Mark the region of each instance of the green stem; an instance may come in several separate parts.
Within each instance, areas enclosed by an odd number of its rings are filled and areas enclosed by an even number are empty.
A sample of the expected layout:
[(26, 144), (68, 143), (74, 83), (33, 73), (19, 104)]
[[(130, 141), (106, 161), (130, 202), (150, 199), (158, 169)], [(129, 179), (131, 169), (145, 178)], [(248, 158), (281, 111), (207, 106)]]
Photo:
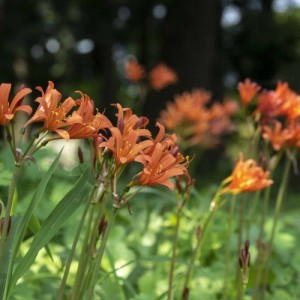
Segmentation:
[[(244, 221), (245, 209), (246, 194), (244, 194), (240, 202), (239, 220), (238, 233), (238, 254), (242, 246), (243, 234)], [(241, 299), (242, 291), (242, 280), (240, 274), (240, 267), (238, 266), (236, 270), (236, 277), (238, 284), (237, 299)]]
[(17, 159), (15, 145), (14, 147), (12, 135), (10, 131), (8, 126), (6, 126), (5, 129), (6, 129), (7, 139), (9, 145), (12, 153), (14, 157), (15, 162), (19, 161)]
[(100, 205), (99, 210), (97, 216), (96, 216), (93, 228), (90, 239), (89, 240), (89, 244), (86, 253), (86, 257), (87, 257), (85, 265), (86, 265), (87, 273), (86, 271), (87, 275), (82, 279), (82, 288), (81, 288), (79, 293), (78, 294), (79, 298), (77, 299), (82, 299), (84, 295), (84, 291), (86, 290), (90, 283), (90, 280), (91, 274), (90, 270), (93, 266), (93, 262), (95, 258), (97, 255), (95, 254), (97, 247), (97, 243), (99, 239), (96, 237), (99, 237), (99, 227), (101, 220), (101, 216), (103, 216), (103, 212)]
[(251, 227), (254, 223), (257, 213), (256, 211), (258, 202), (260, 196), (260, 192), (262, 191), (258, 190), (260, 191), (256, 191), (254, 198), (253, 203), (251, 206), (251, 211), (247, 218), (246, 231), (246, 240), (249, 240), (250, 238), (250, 233)]
[(220, 194), (218, 193), (217, 193), (211, 203), (209, 214), (204, 223), (202, 228), (200, 237), (197, 240), (197, 242), (192, 254), (191, 260), (186, 274), (184, 282), (184, 286), (182, 296), (184, 296), (184, 294), (185, 290), (189, 288), (189, 283), (191, 278), (195, 263), (201, 249), (202, 244), (205, 233), (206, 232), (212, 218), (218, 207), (220, 206), (219, 199)]
[(227, 225), (228, 223), (227, 230), (226, 238), (227, 242), (226, 243), (225, 264), (224, 271), (225, 269), (224, 276), (224, 291), (222, 300), (223, 299), (227, 299), (228, 282), (229, 278), (228, 274), (230, 274), (230, 267), (229, 269), (230, 263), (230, 258), (231, 246), (230, 242), (232, 234), (233, 224), (234, 217), (235, 203), (235, 199), (231, 200), (233, 201), (230, 201), (228, 218)]
[[(36, 137), (32, 139), (32, 140), (25, 151), (22, 157), (23, 159), (26, 155), (30, 155), (29, 156), (36, 152), (38, 148), (38, 145), (44, 138), (48, 133), (48, 130), (46, 130), (42, 136), (42, 137), (39, 138), (38, 136), (43, 130), (44, 129), (40, 129), (36, 135)], [(36, 143), (35, 144), (33, 143), (38, 139)]]
[(90, 285), (86, 299), (92, 299), (93, 293), (97, 280), (98, 269), (101, 264), (102, 259), (106, 246), (111, 229), (118, 211), (118, 208), (114, 207), (113, 206), (113, 211), (106, 230), (102, 239), (100, 247), (96, 258), (94, 262), (91, 270), (91, 274)]
[(9, 219), (11, 214), (12, 205), (15, 191), (17, 182), (21, 169), (21, 165), (17, 163), (16, 162), (15, 167), (13, 174), (13, 176), (9, 189), (8, 196), (8, 200), (6, 205), (6, 209), (5, 213), (4, 222), (2, 233), (0, 241), (0, 262), (2, 259), (3, 251), (5, 246), (5, 242), (7, 237), (7, 231), (9, 223)]
[(93, 221), (96, 204), (102, 203), (103, 198), (105, 194), (105, 190), (101, 184), (99, 186), (95, 186), (89, 202), (90, 213), (88, 217), (87, 225), (82, 246), (75, 281), (72, 294), (72, 299), (78, 299), (80, 292), (84, 279), (84, 275), (86, 270), (88, 266), (89, 252), (89, 243), (91, 234), (91, 230)]
[(270, 259), (274, 241), (277, 225), (279, 218), (282, 204), (287, 185), (288, 181), (290, 168), (292, 163), (292, 162), (287, 156), (286, 161), (286, 163), (284, 169), (281, 184), (277, 196), (273, 218), (273, 222), (271, 232), (271, 234), (268, 246), (267, 253), (264, 265), (265, 265), (264, 271), (264, 275), (267, 275), (261, 278), (265, 278), (263, 286), (262, 294), (262, 298), (264, 298), (264, 296), (266, 289), (266, 284), (268, 280), (269, 266)]
[(172, 290), (174, 273), (175, 261), (177, 245), (178, 237), (180, 222), (182, 214), (182, 210), (180, 207), (177, 211), (176, 222), (175, 232), (173, 240), (172, 254), (170, 264), (169, 279), (168, 284), (168, 288), (167, 299), (170, 300), (171, 300), (172, 296)]
[(75, 235), (71, 250), (69, 254), (65, 269), (60, 288), (57, 298), (57, 300), (59, 300), (63, 298), (63, 296), (69, 272), (71, 266), (79, 238), (81, 231), (82, 231), (84, 222), (87, 215), (88, 210), (90, 206), (90, 201), (87, 201), (85, 208), (81, 217), (81, 219)]

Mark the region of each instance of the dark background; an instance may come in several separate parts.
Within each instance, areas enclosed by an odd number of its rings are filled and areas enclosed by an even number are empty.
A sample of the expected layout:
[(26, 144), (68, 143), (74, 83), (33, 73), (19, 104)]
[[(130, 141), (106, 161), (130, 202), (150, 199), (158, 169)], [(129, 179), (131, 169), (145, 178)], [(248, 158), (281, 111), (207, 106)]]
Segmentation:
[(222, 99), (226, 93), (236, 89), (238, 81), (248, 77), (267, 88), (273, 87), (278, 80), (288, 81), (293, 89), (300, 90), (300, 12), (296, 1), (248, 0), (243, 1), (215, 0), (126, 0), (80, 0), (76, 1), (16, 0), (0, 1), (0, 82), (24, 83), (32, 88), (38, 85), (45, 87), (48, 80), (54, 81), (56, 86), (65, 96), (76, 90), (81, 90), (91, 96), (100, 108), (109, 109), (111, 103), (118, 101), (120, 87), (127, 83), (121, 70), (124, 60), (128, 55), (133, 55), (149, 70), (159, 62), (164, 62), (177, 71), (180, 79), (178, 83), (158, 92), (149, 92), (144, 108), (144, 113), (152, 118), (156, 117), (160, 109), (176, 94), (197, 87), (202, 87), (212, 91), (215, 99)]

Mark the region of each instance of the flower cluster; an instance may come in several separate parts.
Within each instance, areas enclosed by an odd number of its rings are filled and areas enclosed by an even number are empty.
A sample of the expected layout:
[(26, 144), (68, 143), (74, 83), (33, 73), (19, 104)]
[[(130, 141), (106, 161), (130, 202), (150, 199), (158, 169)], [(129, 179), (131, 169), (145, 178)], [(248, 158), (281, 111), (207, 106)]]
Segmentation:
[(290, 88), (287, 83), (278, 82), (275, 90), (262, 90), (257, 84), (253, 83), (247, 78), (244, 83), (239, 83), (239, 88), (240, 96), (243, 102), (248, 104), (254, 100), (255, 94), (257, 99), (257, 105), (254, 113), (256, 119), (258, 119), (262, 128), (262, 134), (263, 138), (269, 141), (275, 150), (279, 150), (283, 148), (300, 147), (300, 96)]
[(224, 180), (224, 184), (228, 184), (222, 191), (222, 193), (229, 192), (233, 194), (237, 194), (241, 192), (250, 192), (260, 190), (265, 188), (271, 185), (273, 181), (269, 179), (269, 172), (263, 170), (263, 168), (257, 165), (257, 164), (253, 159), (249, 159), (244, 161), (242, 153), (240, 157), (236, 164), (232, 173), (229, 177)]
[[(124, 108), (119, 104), (113, 104), (117, 109), (117, 121), (115, 127), (105, 115), (95, 110), (94, 103), (89, 96), (79, 91), (77, 100), (70, 97), (63, 100), (60, 92), (54, 88), (54, 84), (50, 81), (45, 91), (40, 87), (36, 88), (42, 95), (35, 100), (39, 105), (23, 128), (27, 128), (30, 124), (37, 123), (42, 124), (38, 130), (39, 134), (43, 133), (43, 137), (26, 152), (31, 155), (42, 146), (55, 139), (62, 139), (66, 140), (92, 138), (95, 144), (94, 148), (98, 159), (105, 153), (111, 152), (114, 161), (112, 169), (116, 172), (121, 169), (129, 163), (134, 161), (142, 164), (143, 170), (132, 180), (131, 185), (164, 185), (171, 189), (175, 188), (170, 179), (175, 176), (184, 175), (189, 178), (187, 170), (188, 161), (180, 153), (176, 141), (176, 135), (166, 135), (164, 126), (157, 123), (159, 130), (157, 136), (153, 137), (149, 130), (145, 128), (149, 121), (146, 117), (137, 117), (130, 108)], [(21, 105), (22, 99), (32, 91), (27, 88), (22, 88), (9, 104), (8, 97), (11, 88), (11, 84), (1, 84), (0, 91), (1, 110), (0, 115), (1, 125), (6, 126), (13, 120), (17, 111), (23, 111), (30, 115), (33, 111), (29, 105)]]
[(212, 147), (218, 144), (222, 135), (232, 131), (234, 127), (230, 117), (237, 111), (238, 107), (236, 102), (227, 100), (223, 104), (219, 103), (213, 103), (209, 108), (208, 105), (211, 98), (211, 94), (204, 90), (198, 89), (191, 92), (187, 92), (175, 97), (175, 101), (167, 104), (166, 110), (162, 111), (159, 120), (167, 129), (175, 131), (179, 138), (181, 143), (184, 142), (188, 146), (200, 145), (208, 147)]
[(147, 76), (149, 83), (152, 88), (157, 91), (161, 90), (172, 84), (176, 83), (178, 80), (177, 73), (166, 65), (167, 64), (161, 63), (157, 65), (149, 72), (148, 77), (144, 68), (144, 67), (139, 64), (135, 59), (128, 59), (125, 63), (124, 68), (126, 77), (134, 83), (138, 83)]

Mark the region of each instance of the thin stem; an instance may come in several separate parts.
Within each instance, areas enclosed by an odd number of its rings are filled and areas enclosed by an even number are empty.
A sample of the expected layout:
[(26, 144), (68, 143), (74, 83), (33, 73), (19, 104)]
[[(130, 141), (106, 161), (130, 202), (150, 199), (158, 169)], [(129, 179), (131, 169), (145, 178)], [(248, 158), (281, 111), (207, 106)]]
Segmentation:
[[(90, 211), (88, 218), (86, 230), (81, 250), (81, 252), (79, 260), (78, 267), (72, 294), (72, 299), (78, 299), (78, 296), (80, 293), (81, 288), (83, 284), (83, 280), (86, 269), (88, 265), (87, 263), (89, 258), (88, 253), (89, 255), (89, 243), (91, 234), (91, 230), (93, 222), (95, 209), (96, 205), (92, 203), (102, 203), (101, 199), (103, 198), (105, 194), (105, 190), (104, 190), (102, 185), (100, 184), (99, 186), (95, 186), (94, 190), (89, 201), (91, 205), (89, 205)], [(96, 197), (98, 199), (93, 199)]]
[(113, 206), (113, 211), (106, 230), (103, 236), (99, 250), (96, 258), (93, 264), (93, 266), (91, 272), (90, 287), (89, 287), (87, 299), (92, 299), (93, 292), (96, 284), (98, 271), (97, 269), (101, 264), (102, 259), (106, 246), (111, 229), (114, 223), (114, 221), (118, 211), (118, 208), (114, 207)]
[(265, 278), (262, 293), (262, 299), (264, 299), (264, 295), (266, 290), (266, 284), (268, 280), (269, 266), (270, 259), (274, 241), (277, 225), (279, 218), (282, 204), (287, 185), (288, 181), (290, 168), (292, 164), (292, 162), (287, 156), (286, 158), (286, 162), (283, 173), (281, 184), (277, 196), (273, 218), (273, 222), (271, 232), (270, 238), (267, 250), (267, 253), (264, 265), (265, 265), (264, 272), (266, 276), (262, 276), (262, 278)]
[(90, 206), (90, 201), (87, 201), (85, 208), (81, 217), (80, 222), (77, 229), (73, 242), (71, 250), (69, 254), (65, 269), (60, 288), (59, 293), (57, 297), (57, 300), (59, 300), (63, 298), (63, 296), (69, 272), (71, 266), (79, 238), (81, 231), (82, 231), (84, 222), (87, 215), (88, 210)]
[(197, 241), (196, 245), (193, 251), (190, 263), (185, 277), (183, 291), (182, 296), (183, 298), (185, 294), (185, 290), (189, 288), (189, 284), (192, 274), (193, 269), (197, 258), (201, 249), (202, 244), (205, 233), (212, 218), (217, 209), (220, 205), (219, 200), (220, 193), (217, 193), (211, 203), (210, 208), (209, 214), (205, 221), (201, 230), (201, 233)]
[[(44, 138), (48, 133), (48, 130), (46, 130), (42, 136), (42, 137), (39, 138), (38, 136), (43, 130), (44, 129), (40, 129), (36, 134), (36, 137), (32, 139), (32, 140), (25, 151), (22, 157), (24, 158), (27, 155), (31, 155), (35, 152), (37, 151), (38, 147), (37, 147), (38, 145)], [(35, 144), (33, 143), (37, 140), (35, 139), (38, 139), (36, 143)], [(34, 148), (35, 145), (36, 148)]]
[(7, 139), (9, 145), (12, 153), (14, 157), (15, 162), (17, 162), (16, 150), (12, 142), (13, 138), (12, 140), (12, 135), (10, 131), (8, 126), (6, 126), (5, 129), (6, 129)]
[(12, 205), (15, 191), (17, 182), (21, 169), (21, 165), (17, 163), (16, 162), (15, 167), (13, 174), (13, 177), (9, 188), (8, 199), (6, 206), (3, 229), (2, 228), (2, 233), (0, 241), (0, 261), (2, 260), (3, 252), (7, 236), (7, 232), (9, 223), (9, 219), (11, 214)]
[(93, 261), (97, 255), (95, 253), (97, 249), (97, 244), (99, 240), (99, 227), (101, 220), (101, 216), (103, 216), (103, 212), (101, 208), (101, 206), (99, 206), (99, 210), (95, 220), (92, 232), (90, 236), (88, 247), (86, 253), (87, 260), (86, 261), (86, 269), (88, 269), (86, 273), (87, 274), (82, 281), (80, 292), (78, 294), (78, 299), (82, 299), (84, 294), (85, 289), (86, 290), (90, 283), (91, 272), (90, 271), (93, 267)]
[(249, 240), (250, 238), (250, 233), (251, 227), (254, 223), (256, 215), (256, 211), (258, 202), (260, 195), (261, 190), (257, 190), (254, 197), (253, 204), (251, 206), (251, 211), (248, 215), (246, 223), (246, 240)]
[(228, 275), (230, 271), (229, 268), (230, 264), (230, 258), (231, 246), (230, 242), (232, 234), (233, 224), (234, 217), (235, 203), (235, 199), (232, 199), (232, 201), (230, 201), (228, 218), (227, 225), (228, 223), (227, 229), (226, 240), (227, 240), (226, 244), (225, 257), (224, 278), (224, 288), (223, 299), (227, 299), (228, 281), (229, 277)]
[[(239, 220), (238, 233), (238, 252), (239, 252), (242, 246), (243, 232), (244, 221), (245, 209), (245, 205), (246, 197), (245, 193), (240, 202)], [(240, 267), (238, 266), (236, 270), (236, 277), (238, 284), (237, 299), (241, 299), (242, 291), (241, 286), (242, 280), (240, 274)]]
[(170, 268), (169, 275), (168, 288), (167, 299), (170, 300), (171, 300), (172, 294), (172, 290), (174, 273), (175, 261), (177, 245), (180, 222), (182, 214), (182, 210), (180, 207), (177, 211), (176, 222), (175, 232), (173, 240), (172, 254), (170, 262)]
[(12, 145), (15, 153), (14, 154), (15, 157), (17, 157), (16, 150), (16, 144), (15, 133), (14, 126), (14, 122), (9, 123), (11, 124), (11, 128), (12, 140)]

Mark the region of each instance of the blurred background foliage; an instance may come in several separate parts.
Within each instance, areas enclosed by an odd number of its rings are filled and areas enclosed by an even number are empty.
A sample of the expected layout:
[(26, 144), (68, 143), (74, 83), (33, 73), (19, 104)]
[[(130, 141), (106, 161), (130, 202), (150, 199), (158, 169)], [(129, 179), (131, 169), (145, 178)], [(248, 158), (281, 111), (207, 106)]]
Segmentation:
[[(46, 87), (48, 79), (54, 81), (58, 89), (66, 96), (79, 89), (91, 96), (99, 108), (109, 114), (116, 111), (110, 108), (110, 104), (121, 100), (122, 87), (128, 83), (124, 75), (123, 64), (127, 57), (134, 56), (148, 70), (160, 62), (164, 62), (178, 73), (179, 81), (163, 90), (149, 92), (142, 111), (154, 123), (159, 111), (178, 93), (200, 87), (211, 90), (216, 100), (234, 94), (239, 81), (249, 77), (265, 88), (273, 88), (278, 80), (287, 81), (293, 89), (300, 92), (300, 0), (294, 0), (83, 0), (72, 1), (42, 0), (0, 0), (0, 82), (24, 83), (32, 88), (38, 85)], [(111, 272), (103, 281), (102, 287), (97, 291), (98, 299), (113, 299), (109, 293), (119, 294), (118, 299), (146, 300), (154, 298), (148, 294), (154, 293), (157, 299), (164, 297), (166, 289), (171, 245), (175, 221), (174, 200), (166, 190), (146, 191), (133, 204), (133, 217), (123, 210), (114, 229), (103, 267), (103, 272)], [(286, 204), (280, 225), (283, 229), (276, 242), (275, 254), (277, 259), (272, 266), (272, 282), (275, 292), (267, 299), (299, 299), (299, 272), (300, 268), (299, 241), (299, 204), (296, 194), (291, 194)], [(56, 256), (54, 265), (42, 250), (35, 266), (18, 286), (13, 299), (46, 299), (52, 299), (61, 277), (67, 254), (66, 250), (74, 233), (74, 223), (78, 222), (81, 212), (79, 211), (52, 244)], [(190, 206), (186, 211), (179, 239), (178, 274), (182, 275), (191, 254), (194, 231), (207, 208), (216, 186), (206, 182), (218, 182), (227, 176), (233, 162), (224, 160), (219, 161), (220, 172), (213, 172), (212, 164), (217, 163), (209, 158), (201, 169), (201, 187), (198, 194), (193, 195)], [(198, 270), (191, 299), (198, 299), (200, 292), (204, 299), (219, 299), (222, 287), (220, 282), (224, 275), (224, 230), (227, 220), (227, 212), (221, 211), (212, 227), (203, 256), (203, 267)], [(19, 193), (22, 199), (20, 209), (27, 207), (30, 191), (37, 183), (49, 164), (49, 153), (43, 153), (37, 158), (40, 166), (30, 165), (21, 179)], [(52, 208), (73, 180), (69, 171), (59, 169), (49, 187), (49, 198), (38, 208), (37, 215), (42, 219), (48, 214), (49, 204)], [(1, 199), (5, 196), (10, 174), (1, 172)], [(10, 169), (12, 162), (8, 153), (1, 151), (2, 170)], [(234, 248), (230, 261), (229, 281), (234, 282), (236, 261)], [(255, 239), (257, 228), (251, 230), (253, 259), (255, 259)], [(236, 247), (237, 231), (230, 240), (232, 248)], [(178, 278), (176, 294), (180, 292), (182, 278)], [(298, 178), (293, 187), (298, 186)], [(293, 264), (288, 260), (293, 256)]]
[(63, 93), (67, 94), (79, 89), (91, 95), (101, 109), (105, 108), (110, 111), (109, 104), (116, 101), (121, 87), (125, 81), (122, 65), (127, 56), (134, 55), (147, 70), (162, 61), (177, 71), (180, 80), (176, 84), (158, 92), (149, 92), (143, 113), (154, 119), (167, 101), (172, 100), (174, 94), (200, 87), (210, 90), (216, 99), (222, 99), (229, 89), (235, 90), (238, 82), (248, 77), (265, 87), (273, 87), (278, 80), (288, 81), (293, 89), (300, 89), (299, 75), (300, 55), (300, 1), (296, 0), (151, 0), (87, 0), (83, 1), (17, 0), (12, 1), (2, 0), (0, 4), (0, 48), (1, 82), (24, 83), (32, 88), (38, 85), (46, 86), (47, 80), (53, 80)]

